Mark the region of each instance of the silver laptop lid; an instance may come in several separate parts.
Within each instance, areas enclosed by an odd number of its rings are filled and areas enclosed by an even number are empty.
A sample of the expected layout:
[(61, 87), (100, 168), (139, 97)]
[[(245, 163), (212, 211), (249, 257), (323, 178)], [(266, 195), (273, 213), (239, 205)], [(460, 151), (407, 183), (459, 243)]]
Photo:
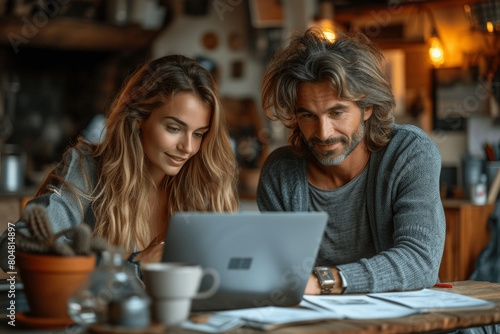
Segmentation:
[[(163, 262), (186, 262), (200, 265), (205, 268), (210, 268), (218, 272), (220, 277), (220, 286), (216, 294), (210, 298), (202, 300), (193, 300), (192, 310), (213, 310), (268, 306), (268, 305), (285, 306), (297, 305), (301, 300), (309, 277), (312, 271), (327, 220), (327, 214), (323, 212), (251, 212), (234, 214), (228, 213), (191, 213), (175, 213), (171, 218), (168, 229), (163, 257)], [(202, 284), (202, 290), (206, 286), (210, 286), (211, 282), (204, 280)]]

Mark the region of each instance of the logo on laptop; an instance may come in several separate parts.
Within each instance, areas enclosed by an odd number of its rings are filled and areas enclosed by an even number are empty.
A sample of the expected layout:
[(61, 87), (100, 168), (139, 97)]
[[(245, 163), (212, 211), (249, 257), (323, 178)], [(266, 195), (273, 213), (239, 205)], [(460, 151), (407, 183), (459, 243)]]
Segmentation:
[(249, 270), (252, 262), (252, 258), (243, 258), (237, 257), (239, 258), (234, 257), (236, 258), (231, 258), (228, 265), (228, 269), (239, 270)]

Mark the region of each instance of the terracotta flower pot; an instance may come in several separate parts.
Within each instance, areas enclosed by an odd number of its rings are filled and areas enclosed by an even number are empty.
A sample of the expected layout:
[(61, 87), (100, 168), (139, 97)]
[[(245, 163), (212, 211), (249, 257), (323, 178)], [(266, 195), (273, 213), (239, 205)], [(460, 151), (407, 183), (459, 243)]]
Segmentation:
[(28, 253), (16, 252), (16, 262), (30, 308), (30, 316), (43, 318), (64, 319), (71, 321), (67, 313), (67, 300), (73, 293), (88, 277), (91, 271), (95, 268), (96, 260), (95, 255), (89, 256), (76, 256), (70, 257), (51, 255), (29, 254)]

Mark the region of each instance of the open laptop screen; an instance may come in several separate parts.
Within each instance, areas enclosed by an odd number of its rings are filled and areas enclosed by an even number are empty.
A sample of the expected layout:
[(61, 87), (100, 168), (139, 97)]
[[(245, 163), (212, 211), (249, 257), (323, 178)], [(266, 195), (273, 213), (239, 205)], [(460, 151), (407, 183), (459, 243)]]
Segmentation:
[[(268, 306), (293, 306), (300, 302), (313, 267), (327, 221), (327, 214), (323, 212), (251, 212), (234, 214), (228, 213), (191, 213), (175, 213), (171, 218), (165, 242), (163, 262), (187, 262), (215, 270), (220, 275), (220, 286), (216, 294), (210, 298), (202, 300), (193, 300), (192, 310), (213, 310)], [(210, 281), (202, 281), (202, 287), (211, 285)]]

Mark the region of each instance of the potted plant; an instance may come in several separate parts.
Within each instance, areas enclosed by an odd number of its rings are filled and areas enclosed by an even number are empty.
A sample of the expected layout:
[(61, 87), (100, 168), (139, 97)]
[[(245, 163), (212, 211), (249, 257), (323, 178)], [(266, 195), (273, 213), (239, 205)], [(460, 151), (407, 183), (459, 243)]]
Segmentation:
[[(44, 327), (58, 325), (64, 326), (72, 322), (67, 313), (67, 300), (71, 295), (88, 277), (91, 271), (95, 268), (96, 260), (95, 252), (107, 249), (107, 243), (103, 238), (92, 239), (89, 225), (81, 224), (64, 230), (57, 233), (53, 233), (45, 208), (37, 204), (33, 204), (26, 207), (23, 213), (23, 220), (26, 224), (30, 236), (18, 233), (16, 237), (16, 263), (30, 309), (30, 313), (17, 318), (21, 323), (35, 327)], [(63, 236), (70, 241), (61, 240)]]

